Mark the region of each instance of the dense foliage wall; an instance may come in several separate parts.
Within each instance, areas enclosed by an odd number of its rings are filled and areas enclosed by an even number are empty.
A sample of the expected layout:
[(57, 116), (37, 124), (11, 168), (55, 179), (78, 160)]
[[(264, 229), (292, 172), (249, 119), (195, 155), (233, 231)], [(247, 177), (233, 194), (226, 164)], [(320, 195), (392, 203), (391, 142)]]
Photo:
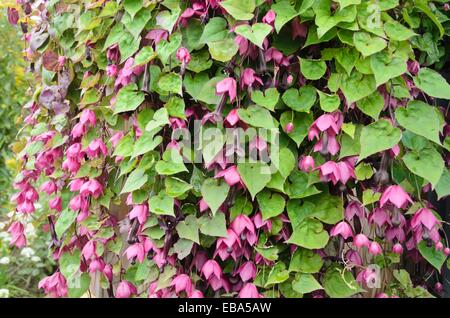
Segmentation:
[(129, 0), (117, 1), (21, 0), (7, 11), (10, 22), (21, 26), (27, 42), (26, 58), (38, 84), (30, 101), (24, 107), (26, 114), (22, 136), (27, 142), (15, 149), (22, 167), (14, 182), (16, 210), (10, 226), (11, 244), (20, 248), (28, 243), (23, 231), (27, 223), (46, 227), (52, 238), (51, 251), (60, 268), (38, 284), (48, 295), (78, 297), (95, 288), (97, 296), (140, 297), (429, 297), (441, 295), (442, 283), (434, 284), (450, 253), (440, 217), (425, 196), (432, 190), (440, 199), (450, 194), (448, 107), (436, 107), (436, 99), (450, 99), (450, 86), (438, 71), (446, 65), (449, 29), (449, 6), (445, 1), (353, 0), (288, 1), (236, 0), (163, 1)]

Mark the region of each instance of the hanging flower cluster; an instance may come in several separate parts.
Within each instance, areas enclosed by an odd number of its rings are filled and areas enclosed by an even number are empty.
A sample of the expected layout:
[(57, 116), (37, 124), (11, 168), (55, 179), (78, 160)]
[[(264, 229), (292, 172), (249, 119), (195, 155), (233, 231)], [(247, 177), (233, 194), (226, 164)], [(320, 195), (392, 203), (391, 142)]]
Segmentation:
[(448, 109), (438, 106), (441, 99), (450, 99), (450, 86), (438, 71), (445, 63), (444, 42), (450, 32), (442, 25), (449, 20), (448, 5), (440, 1), (250, 0), (215, 0), (169, 1), (121, 0), (71, 1), (17, 0), (17, 6), (7, 11), (10, 24), (20, 24), (26, 43), (25, 57), (37, 81), (34, 97), (23, 107), (24, 128), (15, 148), (23, 168), (14, 181), (16, 210), (9, 228), (12, 246), (26, 247), (24, 228), (28, 221), (51, 232), (51, 253), (59, 265), (57, 270), (38, 284), (51, 297), (81, 297), (93, 283), (103, 292), (95, 296), (124, 297), (424, 297), (439, 296), (443, 289), (438, 276), (450, 252), (442, 227), (443, 222), (432, 202), (450, 195)]

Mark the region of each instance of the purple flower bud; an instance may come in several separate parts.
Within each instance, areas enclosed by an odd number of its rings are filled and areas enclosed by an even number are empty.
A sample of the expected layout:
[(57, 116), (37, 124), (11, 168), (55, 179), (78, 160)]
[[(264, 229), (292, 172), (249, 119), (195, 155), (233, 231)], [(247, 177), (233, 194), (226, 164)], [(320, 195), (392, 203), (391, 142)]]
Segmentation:
[(419, 71), (420, 69), (420, 65), (417, 61), (413, 61), (411, 60), (410, 62), (409, 60), (407, 64), (408, 70), (412, 75), (416, 75)]
[(376, 242), (374, 241), (370, 243), (369, 248), (369, 253), (373, 255), (377, 255), (382, 253), (382, 249), (380, 245)]
[(286, 124), (285, 128), (285, 132), (289, 134), (290, 133), (294, 130), (294, 124), (291, 122), (290, 122)]
[(293, 83), (294, 77), (290, 74), (288, 75), (286, 81), (287, 79), (287, 84), (290, 85)]
[(398, 254), (402, 254), (403, 252), (403, 248), (401, 244), (399, 243), (397, 243), (393, 246), (392, 251), (393, 253)]
[(299, 169), (305, 172), (308, 172), (314, 169), (315, 167), (315, 163), (313, 157), (308, 155), (309, 156), (307, 156), (300, 158), (298, 165)]
[(444, 253), (447, 257), (448, 256), (450, 255), (450, 248), (446, 247), (445, 249), (444, 247)]

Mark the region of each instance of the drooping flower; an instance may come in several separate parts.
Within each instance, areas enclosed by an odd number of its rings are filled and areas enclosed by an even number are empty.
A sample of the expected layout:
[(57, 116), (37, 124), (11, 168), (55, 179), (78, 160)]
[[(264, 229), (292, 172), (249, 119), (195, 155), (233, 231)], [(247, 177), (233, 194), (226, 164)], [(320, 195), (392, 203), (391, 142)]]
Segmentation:
[(225, 119), (225, 122), (227, 122), (232, 126), (236, 125), (240, 119), (238, 115), (237, 109), (232, 109), (228, 114)]
[(112, 62), (119, 62), (120, 54), (120, 52), (118, 44), (113, 44), (115, 45), (110, 46), (107, 51), (107, 59)]
[(145, 224), (146, 220), (147, 222), (148, 212), (148, 208), (147, 204), (138, 204), (133, 207), (133, 208), (129, 213), (129, 219), (131, 220), (135, 218), (137, 218), (140, 224)]
[(89, 264), (89, 273), (102, 272), (103, 272), (105, 267), (105, 263), (102, 258), (94, 258)]
[(242, 241), (246, 241), (252, 246), (256, 243), (257, 239), (255, 228), (253, 223), (249, 217), (243, 214), (240, 214), (235, 218), (231, 224), (231, 227), (236, 235), (240, 236), (240, 237)]
[(122, 131), (121, 131), (114, 133), (114, 134), (109, 140), (109, 141), (114, 148), (115, 148), (122, 138), (123, 138), (124, 134)]
[(387, 212), (382, 208), (375, 208), (372, 212), (369, 217), (369, 223), (374, 224), (375, 224), (379, 227), (381, 227), (386, 224), (390, 224), (390, 218)]
[(343, 221), (341, 221), (333, 227), (330, 231), (330, 236), (336, 236), (340, 235), (341, 236), (345, 239), (349, 238), (349, 237), (353, 236), (353, 232), (350, 226), (347, 222)]
[(405, 240), (406, 236), (405, 232), (402, 226), (391, 226), (393, 227), (388, 227), (385, 232), (385, 237), (388, 241), (392, 241), (397, 240), (398, 242), (402, 242)]
[(118, 73), (118, 69), (117, 65), (113, 64), (106, 66), (106, 75), (109, 77), (114, 78), (116, 77)]
[(66, 149), (66, 154), (68, 158), (76, 159), (80, 159), (83, 155), (82, 147), (81, 143), (75, 143)]
[(159, 43), (161, 40), (165, 40), (167, 41), (169, 34), (169, 33), (167, 30), (163, 29), (153, 29), (149, 31), (145, 37), (147, 39), (152, 40), (155, 45)]
[(190, 62), (191, 58), (189, 51), (184, 47), (181, 47), (177, 50), (176, 57), (181, 64), (182, 62), (182, 65), (186, 65)]
[(193, 290), (195, 291), (192, 291), (190, 295), (187, 296), (190, 298), (204, 298), (204, 296), (202, 292), (198, 290)]
[(240, 81), (241, 79), (241, 88), (249, 87), (253, 87), (254, 83), (256, 82), (260, 84), (261, 85), (263, 85), (263, 83), (260, 77), (256, 75), (255, 76), (256, 72), (251, 68), (245, 68), (242, 73), (241, 76)]
[(270, 219), (264, 220), (263, 220), (261, 211), (257, 213), (252, 217), (254, 224), (257, 229), (264, 228), (262, 229), (266, 232), (270, 232), (272, 228), (272, 222)]
[[(314, 151), (321, 151), (325, 150), (331, 154), (331, 155), (335, 155), (339, 150), (340, 146), (336, 139), (336, 135), (339, 134), (340, 129), (343, 122), (343, 115), (338, 111), (330, 114), (324, 114), (314, 121), (310, 127), (308, 133), (308, 139), (311, 140), (316, 139), (320, 140), (314, 145)], [(322, 136), (319, 135), (322, 133)]]
[(339, 181), (345, 185), (350, 178), (356, 178), (352, 164), (347, 160), (345, 160), (337, 163), (333, 161), (329, 161), (325, 163), (318, 167), (320, 174), (321, 179), (328, 182), (331, 181), (335, 186)]
[(294, 18), (291, 23), (292, 33), (292, 40), (294, 40), (299, 37), (302, 38), (306, 38), (308, 30), (306, 23), (300, 23), (298, 18)]
[(123, 280), (118, 284), (118, 285), (115, 296), (117, 298), (129, 298), (133, 295), (135, 295), (137, 294), (137, 290), (135, 286), (131, 283), (129, 281)]
[(356, 278), (356, 281), (363, 284), (368, 285), (375, 285), (379, 276), (377, 272), (377, 271), (370, 267), (367, 267), (358, 274)]
[(240, 240), (238, 236), (232, 229), (228, 229), (226, 238), (219, 238), (216, 242), (216, 248), (214, 256), (218, 255), (224, 262), (230, 255), (235, 261), (238, 256), (242, 255), (242, 248)]
[(240, 291), (238, 295), (238, 298), (262, 298), (262, 295), (260, 295), (257, 288), (254, 284), (250, 283), (246, 283)]
[(377, 255), (382, 253), (382, 249), (379, 243), (374, 241), (373, 240), (370, 244), (368, 249), (369, 253), (373, 255)]
[(77, 123), (72, 129), (71, 134), (73, 138), (76, 138), (81, 137), (85, 135), (87, 131), (87, 129), (85, 125), (81, 123)]
[(289, 59), (283, 55), (284, 54), (274, 47), (270, 47), (270, 48), (266, 50), (264, 54), (265, 58), (265, 61), (268, 62), (273, 60), (274, 64), (280, 66), (280, 65), (285, 66), (289, 66)]
[(209, 280), (210, 278), (214, 277), (218, 279), (221, 279), (222, 275), (222, 270), (219, 264), (214, 260), (207, 260), (203, 265), (201, 269), (201, 272), (205, 278), (205, 279)]
[(353, 245), (354, 245), (359, 248), (364, 247), (369, 247), (370, 243), (370, 242), (366, 235), (365, 235), (361, 233), (355, 236), (353, 240)]
[(103, 273), (107, 280), (111, 282), (113, 278), (112, 266), (110, 264), (106, 264), (104, 268), (103, 269)]
[(402, 187), (398, 185), (391, 185), (384, 191), (380, 199), (380, 206), (381, 208), (387, 204), (389, 202), (393, 204), (398, 208), (404, 208), (407, 204), (408, 202), (413, 203), (413, 202), (408, 194), (404, 191)]
[(314, 158), (313, 157), (308, 155), (309, 156), (301, 156), (298, 162), (298, 168), (303, 171), (306, 172), (308, 172), (314, 170), (315, 166)]
[(56, 191), (57, 189), (56, 183), (54, 181), (50, 180), (45, 182), (44, 182), (39, 189), (39, 191), (44, 192), (45, 192), (49, 195), (50, 195)]
[(7, 12), (8, 22), (12, 25), (17, 25), (19, 18), (19, 14), (17, 10), (17, 9), (9, 7), (7, 8)]
[(425, 226), (428, 230), (432, 230), (435, 226), (440, 225), (440, 222), (433, 213), (432, 211), (426, 208), (422, 208), (417, 211), (416, 212), (411, 220), (411, 226), (414, 230), (421, 226)]
[(27, 243), (26, 238), (24, 232), (24, 226), (21, 222), (16, 221), (12, 223), (8, 229), (9, 234), (10, 232), (11, 238), (10, 245), (12, 246), (13, 245), (17, 247), (17, 248), (21, 248), (25, 246)]
[(124, 253), (130, 261), (131, 260), (135, 259), (138, 261), (142, 263), (145, 259), (146, 256), (151, 249), (153, 249), (153, 245), (150, 240), (144, 237), (140, 237), (138, 242), (133, 244), (128, 247)]
[(89, 109), (84, 109), (81, 114), (80, 119), (80, 123), (81, 123), (88, 126), (94, 127), (96, 124), (96, 117), (95, 112)]
[(364, 218), (365, 214), (365, 210), (361, 203), (356, 201), (350, 201), (345, 209), (344, 215), (346, 220), (350, 221), (353, 220), (353, 219), (355, 215), (359, 217), (360, 218)]
[(352, 264), (359, 266), (363, 265), (362, 264), (362, 259), (359, 253), (356, 251), (352, 249), (350, 249), (346, 252), (345, 257), (345, 259)]
[(67, 290), (68, 292), (66, 281), (63, 275), (59, 272), (55, 272), (53, 275), (46, 277), (39, 282), (38, 287), (44, 289), (45, 293), (50, 296), (55, 297), (63, 297), (67, 296)]
[(124, 66), (119, 72), (114, 85), (116, 89), (118, 89), (127, 85), (131, 83), (133, 75), (138, 76), (143, 73), (144, 69), (142, 66), (134, 67), (134, 58), (130, 57), (131, 58), (128, 58), (124, 65)]
[(236, 272), (236, 274), (240, 276), (240, 277), (243, 282), (246, 282), (255, 278), (257, 269), (256, 268), (255, 264), (251, 261), (247, 261), (240, 266)]
[(62, 211), (62, 200), (60, 196), (56, 196), (56, 197), (49, 200), (49, 208), (57, 211), (60, 212)]
[(420, 68), (420, 66), (419, 62), (412, 60), (411, 60), (407, 62), (407, 68), (411, 75), (415, 75), (419, 72)]
[(262, 19), (262, 22), (273, 26), (274, 20), (275, 22), (276, 15), (275, 11), (271, 10), (269, 10)]
[(87, 153), (88, 157), (92, 159), (101, 155), (106, 156), (108, 151), (104, 142), (99, 138), (96, 139), (92, 140), (86, 150), (86, 155)]
[(227, 93), (229, 97), (231, 102), (233, 102), (236, 97), (236, 93), (237, 87), (236, 82), (234, 78), (229, 77), (224, 79), (216, 84), (216, 93), (219, 95), (223, 95), (221, 94)]
[(187, 295), (191, 294), (193, 288), (193, 284), (191, 279), (188, 275), (184, 274), (179, 274), (181, 275), (177, 275), (172, 281), (170, 285), (175, 287), (175, 292), (178, 294), (183, 291), (185, 291)]
[(449, 256), (450, 254), (450, 248), (449, 247), (445, 247), (443, 251), (446, 256)]
[(88, 260), (92, 258), (96, 258), (98, 256), (96, 252), (96, 242), (93, 240), (89, 240), (84, 246), (81, 252), (81, 253), (86, 260)]
[(80, 193), (84, 195), (91, 195), (96, 199), (98, 199), (103, 193), (103, 187), (101, 183), (98, 180), (94, 179), (90, 179), (90, 180), (86, 182), (82, 185), (80, 189)]
[(241, 179), (239, 173), (238, 173), (236, 165), (232, 165), (226, 169), (218, 172), (215, 177), (215, 178), (219, 178), (223, 177), (229, 186), (232, 186), (241, 182)]

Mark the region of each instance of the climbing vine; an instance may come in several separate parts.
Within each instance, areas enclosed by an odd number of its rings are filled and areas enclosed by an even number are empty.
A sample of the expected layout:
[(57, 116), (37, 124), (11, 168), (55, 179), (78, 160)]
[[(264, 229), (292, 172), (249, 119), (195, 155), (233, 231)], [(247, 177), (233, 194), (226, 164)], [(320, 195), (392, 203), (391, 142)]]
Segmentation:
[[(19, 0), (7, 10), (10, 23), (20, 25), (27, 42), (26, 59), (37, 83), (33, 97), (23, 108), (24, 118), (21, 139), (14, 148), (23, 168), (14, 181), (16, 211), (10, 223), (11, 244), (20, 248), (27, 244), (23, 229), (28, 222), (45, 227), (52, 235), (51, 253), (60, 267), (38, 284), (51, 297), (79, 297), (85, 294), (94, 278), (108, 297), (426, 297), (439, 296), (442, 291), (439, 273), (450, 253), (440, 214), (430, 202), (431, 197), (443, 198), (450, 194), (448, 105), (450, 86), (439, 71), (448, 63), (449, 7), (445, 1), (409, 0), (304, 0), (292, 1), (232, 0), (164, 1), (134, 0), (112, 1), (42, 0)], [(37, 202), (45, 208), (36, 212)]]

